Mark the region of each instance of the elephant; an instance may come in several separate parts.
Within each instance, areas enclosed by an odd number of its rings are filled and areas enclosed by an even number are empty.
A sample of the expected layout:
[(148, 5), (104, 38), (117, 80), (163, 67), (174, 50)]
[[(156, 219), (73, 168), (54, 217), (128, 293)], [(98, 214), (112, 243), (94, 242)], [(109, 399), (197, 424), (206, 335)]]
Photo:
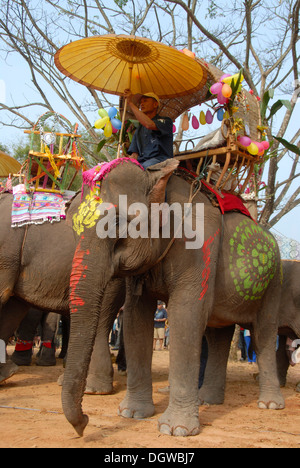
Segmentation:
[[(75, 248), (75, 237), (72, 225), (72, 217), (81, 203), (81, 193), (77, 194), (71, 202), (66, 213), (66, 220), (51, 224), (31, 225), (11, 228), (11, 215), (13, 196), (8, 193), (2, 193), (0, 199), (1, 220), (0, 227), (0, 339), (6, 343), (15, 332), (31, 307), (46, 311), (50, 311), (69, 316), (69, 282)], [(120, 286), (120, 279), (114, 279), (108, 287), (103, 303), (103, 313), (99, 322), (99, 332), (95, 345), (95, 359), (92, 359), (86, 389), (90, 393), (111, 393), (113, 389), (112, 384), (112, 369), (108, 343), (108, 335), (118, 311), (124, 303), (125, 297), (125, 288)], [(13, 375), (17, 370), (17, 366), (9, 360), (6, 364), (0, 362), (0, 383)], [(100, 362), (98, 356), (103, 356)]]
[[(279, 301), (281, 280), (280, 253), (274, 237), (265, 229), (243, 214), (233, 211), (223, 215), (201, 188), (201, 184), (190, 183), (176, 172), (178, 161), (171, 159), (144, 170), (133, 159), (122, 158), (85, 174), (82, 203), (73, 217), (73, 228), (77, 234), (77, 242), (70, 279), (70, 298), (71, 328), (68, 357), (62, 389), (62, 403), (65, 416), (81, 437), (88, 422), (88, 416), (82, 413), (81, 403), (101, 310), (101, 306), (106, 288), (112, 278), (126, 278), (126, 298), (124, 310), (124, 336), (127, 365), (127, 394), (119, 408), (119, 415), (126, 417), (141, 418), (153, 416), (154, 410), (152, 395), (151, 370), (154, 313), (158, 299), (167, 303), (170, 326), (170, 396), (168, 408), (159, 419), (159, 432), (176, 436), (186, 436), (198, 434), (200, 430), (198, 407), (198, 383), (200, 360), (201, 340), (207, 326), (214, 329), (215, 337), (225, 343), (235, 323), (253, 330), (260, 373), (260, 393), (258, 402), (259, 408), (282, 409), (284, 404), (277, 375), (275, 351), (279, 316)], [(166, 218), (155, 210), (162, 205), (172, 207), (182, 208), (180, 221), (185, 222), (192, 208), (192, 223), (184, 231), (184, 235), (178, 235), (180, 226), (170, 208), (170, 233), (163, 235)], [(204, 233), (201, 246), (197, 236), (202, 227)], [(229, 348), (221, 351), (228, 356)], [(199, 220), (198, 231), (193, 229)], [(216, 393), (216, 387), (209, 390)]]
[[(299, 280), (300, 276), (300, 262), (296, 261), (282, 260), (283, 278), (283, 282), (281, 292), (279, 322), (279, 328), (278, 332), (279, 336), (279, 344), (277, 354), (278, 375), (281, 386), (285, 386), (287, 373), (289, 366), (291, 363), (291, 353), (287, 354), (287, 338), (291, 343), (300, 338), (300, 284)], [(297, 386), (298, 391), (300, 391), (300, 382)]]

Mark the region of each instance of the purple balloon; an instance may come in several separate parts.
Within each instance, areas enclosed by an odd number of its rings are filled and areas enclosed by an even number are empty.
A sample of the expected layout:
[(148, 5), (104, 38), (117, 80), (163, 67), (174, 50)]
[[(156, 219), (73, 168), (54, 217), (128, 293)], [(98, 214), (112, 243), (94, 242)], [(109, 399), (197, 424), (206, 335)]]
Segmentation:
[(213, 116), (210, 110), (209, 109), (206, 113), (206, 120), (207, 124), (211, 124), (213, 121)]
[(192, 119), (192, 126), (194, 129), (198, 129), (200, 125), (199, 122), (199, 121), (196, 116), (193, 116)]

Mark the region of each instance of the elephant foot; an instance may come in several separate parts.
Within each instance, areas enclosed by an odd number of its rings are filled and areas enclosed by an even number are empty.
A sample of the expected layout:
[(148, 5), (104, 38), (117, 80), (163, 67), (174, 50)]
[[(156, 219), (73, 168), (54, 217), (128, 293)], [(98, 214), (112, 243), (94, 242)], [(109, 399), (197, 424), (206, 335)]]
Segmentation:
[(118, 415), (124, 417), (124, 418), (143, 419), (153, 416), (155, 410), (154, 405), (152, 401), (144, 401), (133, 400), (127, 397), (121, 402), (118, 411)]
[(14, 375), (18, 370), (18, 366), (13, 362), (10, 360), (5, 364), (0, 364), (0, 384), (4, 382)]
[(94, 374), (89, 374), (87, 379), (86, 388), (84, 393), (86, 394), (95, 395), (108, 395), (113, 393), (114, 392), (113, 388), (113, 384), (112, 380), (107, 382), (100, 380), (98, 376)]
[(161, 433), (164, 434), (177, 437), (181, 437), (194, 436), (200, 433), (200, 426), (198, 412), (194, 410), (190, 411), (186, 410), (186, 408), (180, 413), (172, 411), (169, 407), (165, 412), (159, 419), (158, 424), (158, 428)]
[(215, 388), (211, 389), (208, 389), (204, 387), (202, 387), (199, 391), (199, 405), (222, 405), (224, 402), (224, 391), (219, 391)]
[(296, 386), (296, 390), (295, 388), (296, 392), (299, 392), (300, 394), (300, 382), (298, 382)]
[(32, 357), (32, 353), (33, 355), (32, 349), (27, 349), (29, 350), (19, 351), (15, 350), (12, 355), (11, 358), (14, 363), (18, 366), (29, 366), (31, 365)]
[(261, 394), (258, 403), (258, 407), (261, 409), (280, 410), (285, 408), (285, 402), (281, 394), (277, 392), (266, 392)]
[(43, 346), (42, 346), (36, 360), (36, 365), (39, 366), (44, 366), (46, 367), (51, 366), (56, 366), (56, 362), (55, 349), (53, 348), (47, 348)]

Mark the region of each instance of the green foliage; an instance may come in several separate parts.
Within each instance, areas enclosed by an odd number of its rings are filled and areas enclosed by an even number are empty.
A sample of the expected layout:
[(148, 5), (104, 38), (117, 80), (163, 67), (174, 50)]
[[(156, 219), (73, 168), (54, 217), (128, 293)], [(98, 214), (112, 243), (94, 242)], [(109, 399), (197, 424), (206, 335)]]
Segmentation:
[(290, 151), (300, 156), (300, 148), (297, 146), (288, 142), (288, 141), (282, 138), (273, 136), (275, 137), (272, 138), (274, 138), (278, 141), (286, 148)]

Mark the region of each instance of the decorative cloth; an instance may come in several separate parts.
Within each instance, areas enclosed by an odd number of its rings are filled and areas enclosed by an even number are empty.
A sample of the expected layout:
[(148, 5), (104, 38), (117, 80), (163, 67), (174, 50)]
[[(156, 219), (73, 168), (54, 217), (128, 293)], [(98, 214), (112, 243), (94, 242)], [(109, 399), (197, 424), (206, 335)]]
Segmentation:
[(129, 162), (135, 164), (143, 170), (144, 169), (139, 163), (136, 159), (130, 158), (118, 158), (108, 162), (101, 163), (91, 169), (87, 171), (83, 172), (83, 186), (88, 185), (92, 190), (94, 187), (96, 182), (102, 180), (116, 167), (121, 164), (127, 163)]
[(14, 194), (12, 208), (12, 227), (21, 227), (28, 224), (42, 224), (46, 222), (58, 222), (66, 217), (65, 212), (65, 201), (62, 195), (60, 194), (40, 192), (34, 192), (33, 194), (27, 193), (18, 193), (20, 192)]

